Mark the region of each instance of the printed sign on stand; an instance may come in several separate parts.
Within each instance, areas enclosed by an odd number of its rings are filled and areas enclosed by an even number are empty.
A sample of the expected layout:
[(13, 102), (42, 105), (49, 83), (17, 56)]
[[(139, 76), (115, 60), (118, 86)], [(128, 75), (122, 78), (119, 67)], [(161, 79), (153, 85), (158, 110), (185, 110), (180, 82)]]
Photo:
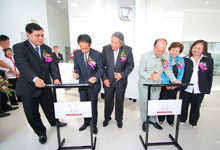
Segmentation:
[(170, 115), (181, 114), (181, 112), (182, 100), (180, 99), (178, 100), (149, 100), (148, 103), (148, 116), (163, 115)]
[(91, 111), (91, 102), (67, 102), (63, 103), (59, 102), (60, 103), (54, 103), (55, 109), (55, 117), (56, 119), (63, 118), (79, 118), (90, 117), (92, 116)]

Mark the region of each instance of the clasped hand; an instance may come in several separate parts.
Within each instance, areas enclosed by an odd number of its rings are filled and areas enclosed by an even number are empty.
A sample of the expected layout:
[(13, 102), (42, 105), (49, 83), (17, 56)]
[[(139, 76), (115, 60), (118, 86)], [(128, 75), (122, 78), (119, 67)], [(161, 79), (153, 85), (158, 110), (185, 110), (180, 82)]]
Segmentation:
[(114, 79), (115, 77), (116, 81), (119, 81), (122, 77), (120, 73), (115, 72), (114, 75)]
[(152, 76), (151, 74), (149, 78), (152, 80), (156, 81), (160, 79), (160, 76), (157, 74), (152, 74)]

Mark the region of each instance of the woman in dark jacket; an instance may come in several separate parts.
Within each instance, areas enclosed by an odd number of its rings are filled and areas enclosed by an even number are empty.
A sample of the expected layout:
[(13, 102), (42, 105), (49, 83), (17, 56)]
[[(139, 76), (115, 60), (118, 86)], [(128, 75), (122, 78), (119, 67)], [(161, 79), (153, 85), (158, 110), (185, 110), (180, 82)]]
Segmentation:
[(189, 55), (184, 59), (185, 63), (185, 70), (183, 78), (182, 83), (189, 83), (194, 84), (191, 86), (183, 87), (181, 92), (182, 104), (182, 110), (180, 119), (180, 123), (183, 124), (187, 120), (189, 104), (191, 104), (190, 111), (189, 120), (189, 124), (190, 124), (192, 128), (196, 128), (198, 120), (200, 116), (200, 103), (201, 103), (203, 99), (205, 94), (210, 94), (211, 86), (212, 86), (213, 74), (213, 59), (209, 57), (208, 58), (207, 46), (207, 42), (203, 40), (196, 40), (192, 45), (189, 52)]

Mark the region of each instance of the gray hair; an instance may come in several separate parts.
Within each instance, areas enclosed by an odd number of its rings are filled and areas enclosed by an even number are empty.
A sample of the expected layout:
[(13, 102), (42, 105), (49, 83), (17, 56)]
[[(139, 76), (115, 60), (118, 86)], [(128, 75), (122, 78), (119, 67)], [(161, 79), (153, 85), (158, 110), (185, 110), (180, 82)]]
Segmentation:
[(112, 37), (116, 37), (120, 39), (120, 42), (124, 48), (125, 45), (124, 38), (124, 35), (120, 32), (114, 32), (112, 35)]

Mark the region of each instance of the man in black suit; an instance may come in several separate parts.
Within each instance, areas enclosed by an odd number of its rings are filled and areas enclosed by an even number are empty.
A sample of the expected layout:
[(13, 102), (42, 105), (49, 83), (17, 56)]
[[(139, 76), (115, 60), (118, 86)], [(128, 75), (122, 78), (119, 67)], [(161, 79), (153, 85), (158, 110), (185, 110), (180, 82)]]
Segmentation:
[[(58, 72), (57, 68), (53, 60), (51, 60), (51, 48), (44, 44), (43, 45), (44, 37), (44, 31), (39, 25), (34, 23), (26, 24), (26, 33), (28, 40), (21, 43), (15, 44), (13, 47), (14, 53), (15, 63), (20, 72), (20, 75), (16, 87), (16, 91), (17, 95), (21, 96), (22, 101), (24, 110), (27, 120), (34, 131), (39, 137), (39, 142), (42, 144), (46, 143), (47, 139), (46, 133), (46, 129), (40, 117), (39, 108), (39, 103), (43, 110), (45, 115), (49, 122), (51, 126), (55, 126), (56, 122), (55, 119), (54, 106), (54, 102), (52, 90), (49, 88), (44, 88), (46, 84), (50, 84), (51, 80), (50, 76), (51, 76), (55, 84), (60, 84)], [(67, 124), (60, 122), (59, 126), (64, 126)]]
[(59, 63), (63, 61), (63, 57), (61, 53), (59, 53), (59, 47), (58, 46), (54, 46), (53, 48), (54, 52), (52, 54), (52, 58), (58, 63)]
[[(91, 95), (92, 107), (93, 129), (93, 133), (96, 134), (98, 133), (97, 124), (98, 111), (97, 108), (98, 94), (100, 91), (101, 87), (101, 83), (100, 79), (103, 73), (102, 56), (100, 55), (102, 54), (97, 51), (91, 48), (91, 39), (89, 35), (85, 34), (78, 36), (77, 42), (78, 42), (80, 49), (80, 50), (76, 51), (74, 55), (74, 72), (73, 76), (75, 79), (79, 79), (79, 83), (87, 83), (89, 82), (93, 84), (91, 88)], [(88, 89), (81, 88), (79, 89), (80, 95), (80, 101), (87, 101), (89, 100)], [(84, 119), (84, 123), (79, 129), (79, 131), (82, 131), (86, 129), (86, 128), (89, 124), (90, 119), (86, 118)]]
[(61, 53), (59, 53), (59, 47), (58, 46), (54, 46), (53, 49), (54, 51), (51, 55), (51, 56), (55, 63), (58, 69), (59, 73), (59, 75), (60, 77), (58, 78), (61, 83), (62, 83), (61, 77), (59, 67), (59, 63), (63, 61), (63, 57)]
[(120, 32), (114, 32), (111, 38), (111, 44), (103, 47), (102, 55), (103, 59), (103, 63), (104, 71), (102, 78), (104, 82), (105, 100), (105, 119), (102, 126), (106, 127), (111, 119), (111, 115), (113, 110), (114, 104), (114, 98), (116, 94), (115, 109), (115, 119), (117, 123), (118, 128), (122, 128), (123, 124), (122, 119), (123, 121), (123, 114), (124, 96), (127, 85), (127, 80), (128, 74), (132, 71), (134, 67), (133, 56), (131, 47), (125, 45), (124, 42), (124, 35)]

